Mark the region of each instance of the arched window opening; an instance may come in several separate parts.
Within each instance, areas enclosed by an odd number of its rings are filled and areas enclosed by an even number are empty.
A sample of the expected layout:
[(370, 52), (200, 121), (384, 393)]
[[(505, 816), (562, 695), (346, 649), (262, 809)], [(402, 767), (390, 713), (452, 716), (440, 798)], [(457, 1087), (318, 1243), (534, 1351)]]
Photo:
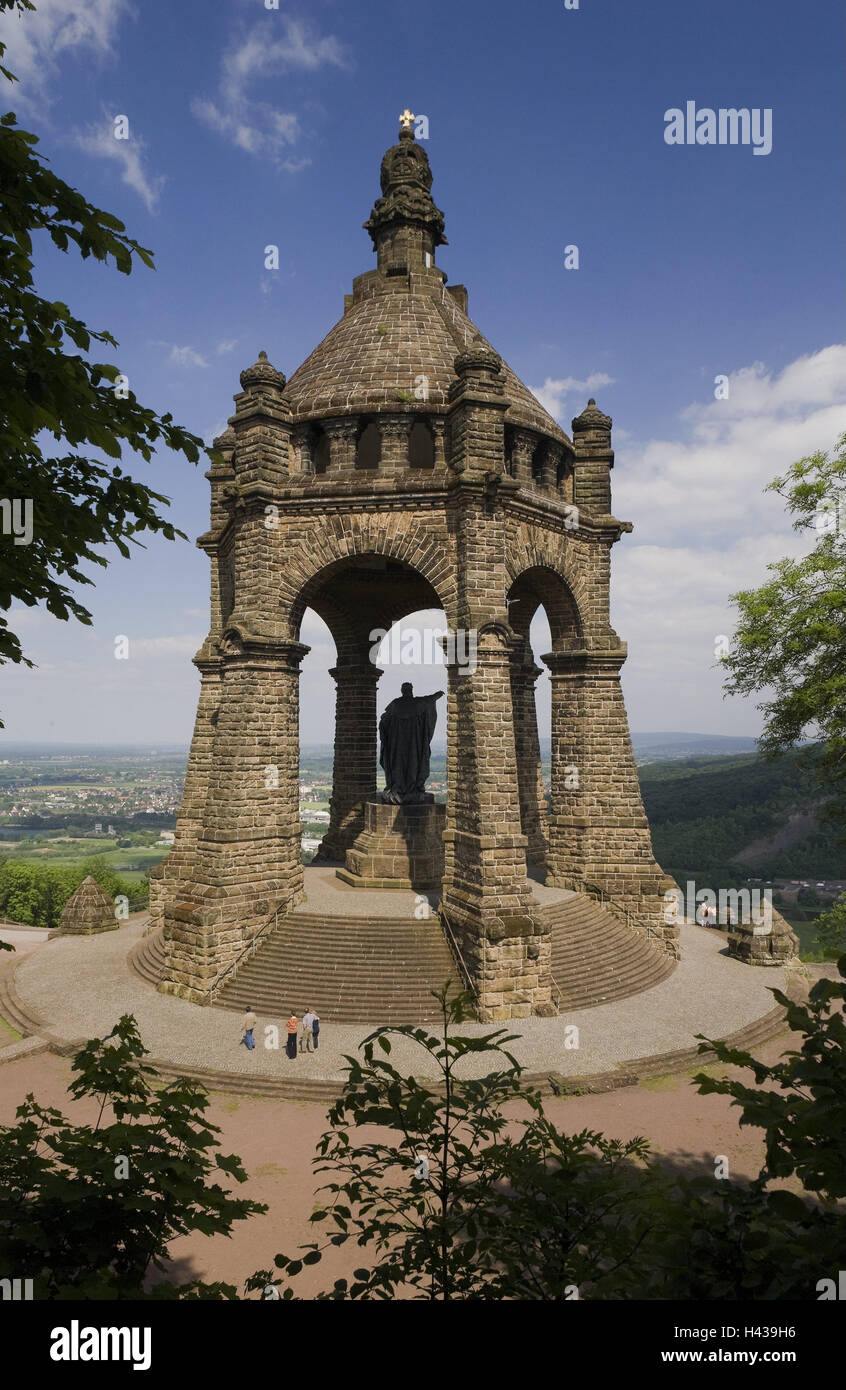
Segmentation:
[(356, 451), (356, 469), (364, 471), (378, 470), (381, 458), (381, 435), (378, 425), (372, 421), (368, 421), (364, 426), (359, 434)]
[(514, 434), (512, 428), (506, 427), (504, 434), (504, 456), (505, 470), (508, 475), (514, 476)]
[(434, 440), (431, 428), (427, 421), (417, 420), (414, 424), (409, 436), (409, 443), (408, 460), (410, 468), (426, 468), (430, 469), (434, 467)]
[(314, 426), (311, 444), (311, 452), (314, 474), (323, 474), (328, 471), (330, 459), (330, 443), (328, 434), (319, 426)]
[(541, 440), (536, 446), (533, 452), (531, 466), (532, 480), (537, 483), (542, 483), (543, 479), (543, 469), (546, 450), (546, 444)]

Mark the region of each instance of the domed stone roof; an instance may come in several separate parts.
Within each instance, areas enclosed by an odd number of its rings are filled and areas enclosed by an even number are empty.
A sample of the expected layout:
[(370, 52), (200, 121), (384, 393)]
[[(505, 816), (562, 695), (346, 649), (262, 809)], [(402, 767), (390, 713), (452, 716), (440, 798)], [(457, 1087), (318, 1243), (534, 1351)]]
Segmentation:
[[(434, 265), (434, 248), (444, 242), (443, 217), (429, 194), (432, 177), (426, 152), (415, 143), (412, 129), (402, 129), (399, 143), (387, 152), (381, 166), (382, 193), (367, 224), (378, 255), (378, 268), (357, 277), (343, 316), (289, 379), (285, 393), (296, 421), (349, 413), (362, 414), (414, 409), (431, 413), (447, 409), (449, 387), (456, 375), (456, 357), (470, 349), (496, 352), (467, 315), (465, 288), (447, 289), (445, 273)], [(525, 427), (569, 444), (566, 434), (503, 360), (502, 377), (508, 408), (504, 421), (509, 425)]]

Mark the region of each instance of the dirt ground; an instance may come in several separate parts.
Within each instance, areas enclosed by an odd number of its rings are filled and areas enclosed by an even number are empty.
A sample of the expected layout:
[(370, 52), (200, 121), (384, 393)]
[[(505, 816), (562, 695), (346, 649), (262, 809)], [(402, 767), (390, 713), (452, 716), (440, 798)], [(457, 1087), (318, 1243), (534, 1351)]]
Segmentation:
[[(310, 1167), (317, 1141), (327, 1124), (323, 1105), (212, 1093), (209, 1119), (221, 1127), (222, 1152), (239, 1154), (250, 1179), (237, 1192), (268, 1204), (268, 1213), (237, 1224), (230, 1238), (194, 1236), (179, 1239), (171, 1246), (178, 1278), (222, 1279), (239, 1284), (257, 1269), (273, 1267), (273, 1257), (279, 1250), (294, 1256), (299, 1243), (314, 1238), (307, 1218), (316, 1205), (314, 1195), (318, 1182)], [(701, 1096), (691, 1082), (692, 1072), (664, 1077), (603, 1094), (548, 1099), (547, 1113), (558, 1127), (573, 1133), (587, 1127), (623, 1140), (645, 1135), (657, 1155), (691, 1172), (713, 1173), (716, 1155), (726, 1155), (732, 1178), (756, 1176), (763, 1154), (760, 1131), (738, 1126), (738, 1109), (724, 1096)], [(12, 1122), (16, 1106), (30, 1090), (42, 1104), (57, 1106), (73, 1119), (95, 1118), (96, 1102), (75, 1102), (66, 1095), (71, 1072), (69, 1060), (46, 1053), (0, 1066), (0, 1123)], [(307, 1298), (364, 1262), (362, 1252), (357, 1249), (334, 1251), (319, 1264), (303, 1270), (294, 1283), (298, 1295)], [(787, 1032), (756, 1050), (762, 1060), (773, 1062), (793, 1040)]]

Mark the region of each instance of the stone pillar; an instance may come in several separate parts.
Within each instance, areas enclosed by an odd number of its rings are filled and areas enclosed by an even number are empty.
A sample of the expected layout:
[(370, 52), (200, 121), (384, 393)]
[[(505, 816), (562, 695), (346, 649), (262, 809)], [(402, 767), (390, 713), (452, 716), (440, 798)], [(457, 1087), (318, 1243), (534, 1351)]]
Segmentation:
[(330, 804), (330, 825), (315, 856), (314, 863), (337, 861), (344, 862), (347, 851), (364, 827), (364, 802), (376, 793), (377, 743), (377, 684), (384, 671), (368, 662), (341, 664), (329, 671), (336, 683), (335, 731), (332, 798)]
[(664, 893), (673, 884), (655, 862), (647, 818), (644, 812), (619, 677), (626, 654), (625, 644), (605, 651), (574, 650), (545, 656), (552, 680), (552, 777), (547, 884), (576, 889), (599, 887), (618, 908), (630, 912), (637, 925), (650, 928), (669, 954), (677, 956), (678, 927), (665, 924)]
[(408, 467), (409, 445), (409, 437), (412, 421), (408, 416), (388, 414), (380, 416), (378, 422), (381, 435), (381, 450), (380, 473), (395, 474), (406, 471)]
[(545, 793), (543, 783), (535, 697), (535, 683), (543, 671), (530, 660), (526, 661), (522, 652), (514, 656), (511, 668), (511, 684), (520, 808), (521, 828), (527, 839), (526, 863), (533, 866), (545, 866), (547, 842)]
[(541, 478), (542, 486), (554, 491), (557, 486), (557, 466), (561, 456), (561, 448), (553, 444), (547, 444), (543, 456)]
[(150, 932), (164, 926), (166, 902), (181, 899), (188, 890), (182, 885), (192, 882), (195, 859), (196, 844), (202, 828), (203, 815), (210, 784), (215, 727), (220, 698), (220, 659), (216, 656), (204, 660), (202, 648), (193, 662), (201, 672), (201, 686), (195, 724), (173, 846), (165, 858), (150, 873)]
[(434, 452), (434, 469), (441, 469), (446, 466), (445, 443), (445, 422), (443, 416), (433, 416), (430, 422), (433, 436)]
[(160, 990), (200, 1003), (208, 1002), (208, 989), (276, 910), (286, 911), (303, 898), (303, 874), (300, 851), (298, 690), (300, 661), (309, 649), (296, 642), (243, 641), (231, 634), (223, 641), (220, 696), (202, 823), (197, 835), (189, 896), (182, 900), (169, 899), (165, 913), (166, 970)]
[(351, 474), (355, 472), (356, 464), (356, 445), (358, 429), (358, 422), (355, 416), (325, 420), (324, 427), (329, 439), (330, 457), (328, 471), (334, 474)]
[(476, 671), (461, 675), (457, 667), (450, 667), (449, 817), (445, 834), (446, 860), (442, 908), (459, 941), (463, 957), (476, 983), (481, 1018), (488, 1020), (512, 1018), (552, 1012), (549, 934), (533, 909), (531, 889), (526, 876), (526, 838), (521, 827), (510, 674), (512, 661), (511, 640), (503, 624), (480, 631)]
[(523, 486), (532, 483), (532, 458), (536, 442), (534, 436), (527, 431), (515, 428), (512, 438), (512, 476)]

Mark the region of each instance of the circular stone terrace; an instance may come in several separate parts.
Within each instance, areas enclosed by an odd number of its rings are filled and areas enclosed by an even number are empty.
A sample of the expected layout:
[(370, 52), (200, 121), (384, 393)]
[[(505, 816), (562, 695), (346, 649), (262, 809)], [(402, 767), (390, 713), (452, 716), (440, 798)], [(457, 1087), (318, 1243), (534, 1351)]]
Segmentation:
[[(185, 1074), (217, 1089), (326, 1100), (337, 1094), (344, 1078), (344, 1054), (351, 1054), (382, 1021), (338, 1024), (322, 1016), (319, 1050), (290, 1060), (285, 1053), (285, 1017), (258, 1012), (255, 1050), (250, 1054), (241, 1043), (240, 1014), (224, 1008), (201, 1007), (161, 993), (133, 967), (130, 957), (143, 949), (147, 914), (138, 914), (115, 932), (97, 936), (57, 937), (34, 944), (32, 932), (3, 931), (4, 938), (19, 947), (17, 955), (0, 955), (0, 1016), (25, 1036), (0, 1048), (0, 1062), (44, 1048), (68, 1055), (90, 1037), (107, 1035), (122, 1014), (134, 1014), (150, 1059), (166, 1075)], [(687, 923), (681, 927), (681, 961), (669, 976), (643, 992), (592, 1007), (565, 1009), (555, 1017), (511, 1020), (504, 1024), (463, 1023), (460, 1030), (477, 1036), (502, 1028), (514, 1038), (508, 1046), (530, 1080), (549, 1090), (550, 1079), (564, 1090), (605, 1090), (708, 1061), (697, 1052), (697, 1033), (749, 1048), (783, 1029), (783, 1012), (769, 991), (797, 981), (796, 969), (748, 967), (729, 956), (723, 934)], [(412, 1041), (395, 1037), (390, 1059), (402, 1072), (433, 1078), (436, 1068)], [(376, 895), (379, 912), (410, 913), (414, 894), (389, 891)], [(464, 1076), (484, 1074), (491, 1061), (470, 1055), (461, 1065)], [(279, 1048), (264, 1046), (269, 1024), (279, 1029)], [(359, 912), (375, 910), (369, 894), (360, 896)], [(298, 1016), (311, 1001), (290, 999)], [(420, 1025), (436, 1034), (436, 1024)]]

